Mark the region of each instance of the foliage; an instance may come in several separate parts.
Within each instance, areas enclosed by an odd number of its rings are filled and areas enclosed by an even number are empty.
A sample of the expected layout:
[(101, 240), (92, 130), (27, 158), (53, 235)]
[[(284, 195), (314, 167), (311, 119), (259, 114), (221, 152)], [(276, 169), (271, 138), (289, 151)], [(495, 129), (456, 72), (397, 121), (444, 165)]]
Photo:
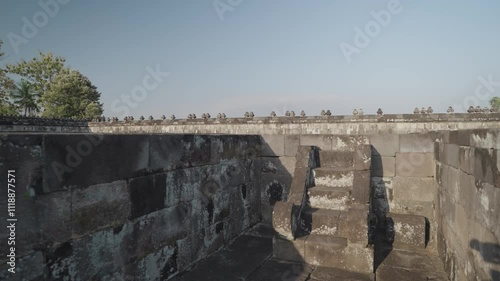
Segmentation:
[(43, 117), (68, 118), (93, 118), (101, 115), (103, 111), (102, 106), (99, 102), (100, 94), (95, 86), (91, 83), (89, 79), (76, 70), (69, 70), (60, 72), (54, 76), (48, 89), (41, 97), (41, 103), (44, 108)]
[[(13, 115), (17, 114), (16, 108), (9, 100), (9, 95), (15, 83), (7, 76), (7, 71), (0, 67), (0, 115)], [(1, 49), (3, 43), (0, 39), (0, 60), (4, 55)]]
[(490, 106), (498, 111), (499, 109), (500, 111), (500, 97), (494, 97), (492, 98), (491, 98), (489, 102), (490, 102)]
[(32, 85), (33, 89), (37, 94), (42, 95), (49, 87), (55, 76), (63, 72), (70, 71), (64, 66), (65, 58), (53, 56), (50, 52), (46, 54), (39, 52), (40, 58), (35, 57), (28, 61), (22, 60), (16, 64), (6, 66), (7, 71), (12, 74), (16, 74), (22, 77), (28, 84)]
[(33, 91), (32, 86), (25, 81), (21, 81), (15, 88), (12, 92), (11, 96), (14, 100), (14, 104), (18, 106), (20, 109), (24, 109), (24, 116), (31, 116), (32, 114), (40, 111), (37, 101), (39, 95)]

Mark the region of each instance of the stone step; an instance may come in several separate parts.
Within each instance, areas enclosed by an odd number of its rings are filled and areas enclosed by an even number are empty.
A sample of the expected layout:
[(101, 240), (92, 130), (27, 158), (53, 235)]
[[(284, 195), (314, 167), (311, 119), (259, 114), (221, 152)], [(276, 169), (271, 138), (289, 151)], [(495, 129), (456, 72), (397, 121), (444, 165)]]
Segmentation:
[(353, 171), (331, 168), (315, 168), (313, 171), (315, 185), (327, 186), (330, 187), (349, 187), (353, 186), (354, 180), (354, 173)]
[(354, 170), (354, 161), (355, 151), (336, 151), (321, 150), (319, 153), (319, 167), (336, 168), (348, 170)]
[(317, 266), (332, 267), (355, 272), (368, 273), (373, 273), (373, 260), (374, 256), (372, 248), (362, 244), (350, 243), (348, 244), (347, 238), (335, 237), (330, 235), (310, 234), (305, 242), (305, 262)]
[(336, 268), (322, 267), (320, 266), (315, 269), (307, 280), (316, 281), (334, 280), (363, 281), (374, 281), (374, 276), (373, 272), (372, 274), (353, 272), (341, 269)]
[(336, 210), (346, 210), (351, 203), (352, 199), (351, 192), (350, 188), (346, 187), (336, 187), (334, 188), (326, 186), (316, 186), (308, 189), (309, 201), (311, 208), (318, 208)]
[(386, 227), (388, 231), (388, 238), (390, 243), (392, 239), (392, 244), (394, 248), (419, 248), (421, 249), (426, 247), (426, 218), (418, 215), (400, 214), (391, 213), (386, 216)]
[(338, 221), (341, 211), (337, 210), (324, 209), (312, 208), (307, 208), (302, 211), (301, 217), (305, 228), (309, 233), (314, 234), (321, 234), (328, 235), (337, 236), (338, 228)]
[(349, 243), (357, 243), (367, 245), (369, 242), (368, 208), (368, 205), (363, 205), (353, 204), (348, 210), (340, 213), (338, 221), (338, 229), (337, 236), (343, 237), (347, 238)]
[(301, 218), (303, 225), (308, 233), (313, 234), (331, 235), (334, 236), (347, 238), (349, 243), (368, 244), (369, 227), (368, 224), (368, 206), (364, 205), (352, 204), (348, 210), (343, 211), (327, 209), (309, 208), (303, 209)]
[(433, 280), (440, 281), (449, 280), (439, 257), (430, 254), (427, 250), (423, 249), (402, 250), (400, 249), (385, 248), (385, 249), (378, 250), (378, 255), (384, 257), (383, 261), (381, 263), (377, 268), (376, 272), (377, 280), (386, 281), (412, 280), (419, 281)]

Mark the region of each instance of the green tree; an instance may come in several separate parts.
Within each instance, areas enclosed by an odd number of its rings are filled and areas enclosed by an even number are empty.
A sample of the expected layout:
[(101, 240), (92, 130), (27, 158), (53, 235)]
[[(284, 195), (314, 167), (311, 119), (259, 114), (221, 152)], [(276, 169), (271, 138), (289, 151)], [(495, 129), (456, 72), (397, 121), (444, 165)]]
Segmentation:
[(490, 106), (496, 110), (497, 111), (499, 111), (500, 109), (500, 97), (495, 97), (491, 98), (489, 102), (490, 102)]
[[(13, 88), (14, 83), (7, 75), (7, 71), (3, 68), (0, 67), (0, 115), (13, 115), (17, 114), (16, 108), (9, 100), (9, 95)], [(4, 55), (1, 49), (3, 43), (0, 39), (0, 60)]]
[(72, 70), (59, 73), (54, 76), (47, 90), (41, 97), (41, 104), (44, 108), (43, 117), (68, 118), (93, 118), (102, 115), (103, 110), (102, 106), (99, 102), (100, 94), (95, 86), (91, 83), (89, 79), (76, 70)]
[(30, 116), (34, 113), (40, 112), (38, 105), (37, 99), (39, 98), (39, 95), (33, 91), (32, 86), (25, 81), (21, 81), (15, 88), (12, 92), (11, 96), (14, 100), (14, 104), (18, 106), (22, 110), (24, 110), (24, 116)]
[(55, 76), (63, 72), (69, 72), (68, 68), (64, 66), (65, 60), (64, 58), (55, 56), (50, 52), (46, 54), (39, 52), (39, 58), (35, 57), (28, 61), (22, 60), (16, 64), (10, 64), (6, 66), (7, 73), (16, 74), (22, 77), (28, 84), (32, 85), (32, 88), (37, 94), (42, 95), (49, 87)]

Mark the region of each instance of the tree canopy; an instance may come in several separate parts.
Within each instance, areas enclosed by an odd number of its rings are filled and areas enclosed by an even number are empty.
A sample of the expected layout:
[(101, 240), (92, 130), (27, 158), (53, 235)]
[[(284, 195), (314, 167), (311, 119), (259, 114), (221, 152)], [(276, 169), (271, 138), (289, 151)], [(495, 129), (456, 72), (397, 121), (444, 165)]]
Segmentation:
[(498, 111), (499, 109), (500, 111), (500, 97), (492, 97), (494, 98), (490, 99), (490, 106)]
[(47, 91), (45, 91), (41, 98), (41, 102), (44, 109), (42, 115), (45, 117), (76, 118), (92, 118), (101, 115), (103, 111), (102, 106), (99, 102), (100, 94), (95, 86), (91, 83), (89, 79), (76, 70), (63, 71), (55, 75)]
[(69, 71), (69, 69), (64, 66), (65, 60), (64, 58), (55, 56), (49, 52), (46, 54), (39, 52), (39, 58), (35, 57), (28, 61), (22, 60), (15, 64), (10, 64), (5, 67), (9, 73), (21, 76), (28, 84), (32, 85), (34, 91), (42, 95), (50, 86), (50, 84), (56, 75), (62, 72)]
[[(5, 68), (0, 68), (0, 115), (12, 115), (22, 113), (27, 116), (40, 112), (42, 116), (56, 118), (92, 118), (102, 115), (103, 111), (102, 106), (99, 102), (100, 94), (90, 80), (79, 72), (65, 66), (65, 58), (56, 56), (49, 52), (45, 53), (39, 52), (39, 56), (28, 60), (22, 60), (18, 63), (5, 65)], [(1, 48), (2, 43), (0, 40), (0, 60), (3, 55)], [(13, 79), (18, 81), (17, 86)]]
[[(6, 70), (0, 67), (0, 115), (13, 115), (17, 113), (16, 107), (9, 101), (9, 96), (13, 88), (14, 84), (13, 80), (8, 77)], [(0, 39), (0, 59), (3, 59), (4, 54), (1, 49), (3, 43)]]

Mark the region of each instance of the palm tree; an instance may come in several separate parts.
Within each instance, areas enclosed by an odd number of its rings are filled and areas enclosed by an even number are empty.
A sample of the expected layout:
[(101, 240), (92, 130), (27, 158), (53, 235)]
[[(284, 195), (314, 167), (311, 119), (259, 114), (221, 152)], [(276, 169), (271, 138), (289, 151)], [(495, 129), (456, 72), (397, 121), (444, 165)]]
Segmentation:
[(15, 100), (14, 104), (24, 109), (24, 116), (29, 116), (33, 113), (39, 112), (39, 109), (37, 100), (39, 96), (36, 92), (34, 92), (30, 84), (25, 81), (21, 81), (18, 85), (16, 85), (11, 93), (11, 97)]

